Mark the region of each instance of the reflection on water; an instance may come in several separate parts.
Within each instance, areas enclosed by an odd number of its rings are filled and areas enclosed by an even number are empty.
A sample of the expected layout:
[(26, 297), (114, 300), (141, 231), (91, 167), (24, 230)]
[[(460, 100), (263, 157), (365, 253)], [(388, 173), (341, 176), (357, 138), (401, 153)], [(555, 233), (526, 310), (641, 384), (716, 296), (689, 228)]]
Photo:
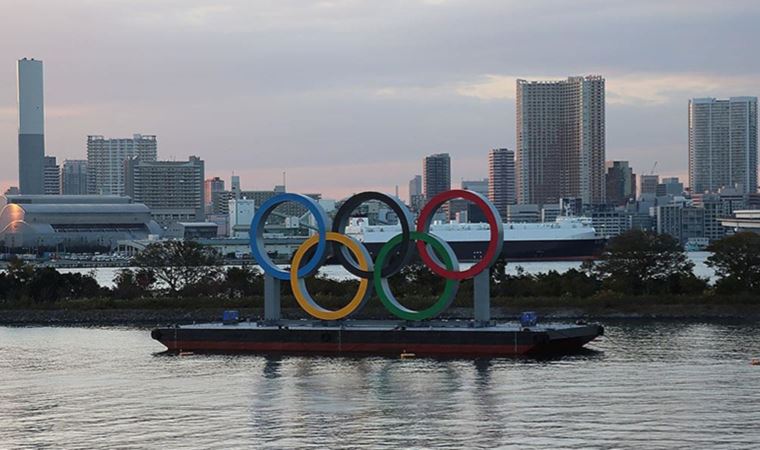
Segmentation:
[(518, 447), (646, 447), (757, 448), (760, 436), (760, 367), (749, 365), (750, 358), (760, 356), (759, 325), (738, 323), (710, 324), (630, 321), (605, 324), (607, 334), (582, 354), (546, 360), (483, 359), (463, 360), (196, 355), (179, 357), (161, 354), (163, 347), (149, 339), (148, 330), (77, 328), (0, 328), (0, 447), (67, 448), (120, 447), (309, 447), (320, 448), (433, 447), (465, 448), (510, 445)]

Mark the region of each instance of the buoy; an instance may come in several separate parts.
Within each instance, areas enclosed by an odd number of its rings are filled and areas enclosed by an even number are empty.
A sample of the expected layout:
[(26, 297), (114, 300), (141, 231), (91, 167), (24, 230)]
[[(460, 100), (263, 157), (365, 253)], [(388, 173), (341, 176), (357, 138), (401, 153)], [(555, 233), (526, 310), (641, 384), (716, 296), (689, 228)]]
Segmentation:
[(403, 352), (400, 354), (400, 358), (403, 359), (410, 359), (415, 357), (416, 355), (413, 353), (407, 352)]
[(753, 358), (751, 361), (751, 365), (756, 366), (760, 366), (760, 358)]

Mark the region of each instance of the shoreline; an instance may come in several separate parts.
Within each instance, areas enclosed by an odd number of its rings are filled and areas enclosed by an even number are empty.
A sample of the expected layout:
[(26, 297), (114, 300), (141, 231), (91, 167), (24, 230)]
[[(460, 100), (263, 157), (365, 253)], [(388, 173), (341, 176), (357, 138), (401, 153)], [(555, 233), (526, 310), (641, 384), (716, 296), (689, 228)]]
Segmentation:
[[(219, 308), (97, 309), (68, 310), (60, 309), (0, 309), (0, 326), (125, 326), (144, 327), (211, 322), (219, 322), (223, 309), (236, 309), (240, 311), (240, 318), (258, 320), (263, 316), (263, 308)], [(592, 308), (570, 307), (565, 308), (557, 307), (492, 307), (492, 319), (498, 321), (515, 321), (521, 312), (528, 310), (536, 311), (543, 322), (584, 320), (590, 322), (610, 320), (717, 321), (760, 321), (760, 305), (681, 305), (643, 305), (634, 312), (630, 308), (596, 307)], [(454, 320), (469, 320), (472, 316), (472, 308), (451, 308), (443, 318)], [(373, 311), (358, 315), (356, 319), (395, 319), (379, 311)], [(283, 318), (293, 319), (306, 318), (297, 308), (283, 308)]]

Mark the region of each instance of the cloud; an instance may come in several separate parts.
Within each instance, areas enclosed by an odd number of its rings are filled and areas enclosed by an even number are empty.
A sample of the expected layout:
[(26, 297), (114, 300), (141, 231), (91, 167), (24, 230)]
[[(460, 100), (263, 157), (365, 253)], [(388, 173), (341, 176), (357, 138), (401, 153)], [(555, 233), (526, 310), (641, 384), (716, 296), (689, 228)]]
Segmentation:
[[(691, 97), (743, 95), (754, 95), (760, 82), (760, 76), (733, 76), (686, 73), (641, 73), (618, 75), (605, 75), (606, 81), (606, 102), (611, 105), (660, 105), (674, 101), (683, 101)], [(520, 76), (487, 74), (472, 82), (460, 84), (455, 91), (460, 95), (474, 97), (483, 100), (515, 100), (516, 79), (520, 78), (530, 80), (556, 80), (564, 78), (547, 76)]]
[(207, 172), (254, 169), (252, 185), (272, 174), (275, 184), (282, 168), (309, 166), (327, 169), (293, 172), (292, 185), (304, 190), (322, 190), (329, 183), (330, 169), (351, 160), (367, 162), (367, 173), (382, 172), (383, 180), (360, 176), (354, 181), (342, 179), (347, 191), (359, 184), (401, 186), (416, 172), (425, 153), (451, 152), (456, 178), (484, 176), (488, 148), (515, 145), (515, 79), (563, 79), (569, 75), (597, 73), (607, 78), (607, 155), (651, 168), (653, 149), (664, 171), (685, 167), (686, 102), (689, 97), (757, 95), (760, 65), (753, 42), (760, 40), (760, 1), (731, 1), (716, 7), (714, 1), (592, 0), (570, 3), (558, 0), (391, 0), (371, 2), (356, 0), (103, 0), (38, 0), (34, 2), (7, 2), (0, 17), (0, 155), (7, 163), (0, 167), (0, 180), (16, 177), (15, 59), (28, 55), (45, 60), (46, 147), (60, 157), (84, 157), (86, 135), (128, 136), (135, 131), (159, 135), (159, 156), (183, 158), (196, 153), (205, 159)]
[(220, 14), (229, 12), (233, 9), (228, 5), (207, 5), (203, 6), (193, 7), (181, 14), (181, 20), (186, 23), (192, 25), (199, 26), (207, 24), (212, 17)]
[(735, 95), (756, 95), (757, 87), (760, 83), (760, 77), (748, 76), (733, 76), (706, 74), (682, 73), (663, 74), (652, 73), (646, 74), (635, 74), (609, 77), (606, 84), (607, 92), (606, 97), (608, 104), (621, 105), (629, 104), (660, 105), (675, 101), (685, 102), (687, 98), (712, 96), (723, 97)]

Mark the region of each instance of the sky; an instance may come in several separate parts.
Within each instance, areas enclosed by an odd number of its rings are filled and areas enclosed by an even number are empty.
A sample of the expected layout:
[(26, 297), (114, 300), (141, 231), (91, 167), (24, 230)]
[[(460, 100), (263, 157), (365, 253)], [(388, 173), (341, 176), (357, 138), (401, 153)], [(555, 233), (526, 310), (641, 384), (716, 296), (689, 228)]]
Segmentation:
[(421, 159), (428, 154), (448, 151), (452, 159), (452, 184), (487, 176), (487, 151), (493, 147), (515, 147), (515, 79), (562, 79), (572, 75), (600, 74), (606, 78), (606, 159), (631, 161), (636, 173), (649, 173), (657, 160), (656, 173), (685, 178), (687, 171), (687, 107), (689, 97), (757, 96), (760, 90), (760, 2), (750, 1), (486, 0), (297, 1), (293, 0), (0, 0), (0, 189), (17, 183), (16, 59), (31, 57), (44, 61), (46, 124), (46, 153), (62, 159), (85, 159), (87, 134), (126, 138), (134, 133), (157, 134), (159, 158), (181, 160), (196, 154), (206, 161), (206, 177), (240, 175), (244, 189), (269, 189), (286, 175), (289, 192), (321, 192), (332, 199), (369, 189), (406, 194), (408, 180), (421, 171)]

